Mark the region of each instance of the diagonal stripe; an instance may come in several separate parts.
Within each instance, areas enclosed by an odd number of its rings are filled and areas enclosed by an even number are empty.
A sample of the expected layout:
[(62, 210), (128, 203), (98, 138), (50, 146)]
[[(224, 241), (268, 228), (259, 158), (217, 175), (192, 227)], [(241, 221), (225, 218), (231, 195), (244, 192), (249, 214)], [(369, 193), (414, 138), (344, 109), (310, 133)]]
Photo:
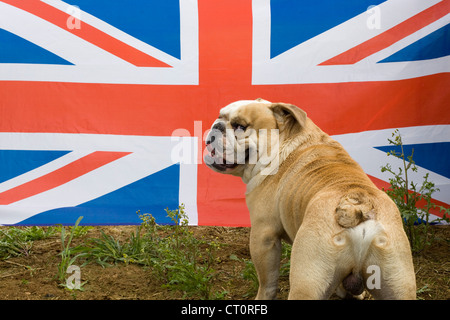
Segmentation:
[[(437, 216), (435, 217), (443, 218), (443, 212), (441, 212), (440, 208), (438, 208), (439, 206), (444, 208), (450, 208), (450, 205), (446, 203), (433, 198), (432, 197), (431, 202), (431, 203), (437, 206), (436, 208), (431, 208), (429, 212), (433, 215)], [(390, 189), (391, 185), (387, 182), (376, 177), (369, 175), (368, 174), (369, 177), (372, 181), (378, 188), (386, 190)], [(424, 208), (427, 204), (425, 200), (421, 198), (421, 200), (417, 202), (417, 208)], [(430, 221), (435, 219), (431, 217)], [(411, 191), (409, 190), (409, 192), (413, 192)]]
[[(74, 151), (70, 152), (65, 155), (47, 163), (33, 169), (32, 168), (13, 178), (3, 182), (0, 185), (0, 194), (5, 191), (12, 189), (26, 183), (50, 173), (63, 167), (75, 161), (80, 159), (93, 152), (93, 150), (84, 150), (80, 151)], [(2, 138), (2, 134), (0, 134), (0, 141)], [(16, 149), (21, 149), (21, 147), (16, 147)], [(27, 148), (23, 148), (25, 152)], [(23, 156), (20, 160), (24, 160)]]
[(318, 65), (344, 65), (353, 64), (389, 46), (424, 27), (448, 14), (450, 5), (450, 0), (444, 0), (412, 17), (381, 34), (328, 60), (321, 63)]
[(7, 205), (49, 190), (55, 188), (79, 177), (104, 165), (130, 154), (129, 152), (112, 152), (98, 151), (92, 153), (48, 174), (11, 189), (4, 192), (0, 193), (0, 205)]
[(68, 28), (67, 24), (74, 19), (70, 15), (55, 8), (43, 2), (34, 0), (21, 1), (13, 0), (0, 0), (3, 2), (28, 12), (56, 25), (61, 28), (89, 42), (114, 55), (138, 67), (172, 67), (165, 63), (154, 58), (128, 45), (105, 33), (82, 21), (79, 29), (75, 28), (74, 29)]
[[(403, 151), (406, 156), (413, 155), (413, 159), (415, 164), (421, 167), (434, 172), (450, 179), (450, 168), (448, 164), (448, 159), (450, 159), (450, 142), (426, 142), (428, 143), (412, 144), (403, 144)], [(399, 146), (386, 145), (382, 146), (375, 146), (376, 149), (386, 152), (394, 151), (401, 155), (402, 150)]]

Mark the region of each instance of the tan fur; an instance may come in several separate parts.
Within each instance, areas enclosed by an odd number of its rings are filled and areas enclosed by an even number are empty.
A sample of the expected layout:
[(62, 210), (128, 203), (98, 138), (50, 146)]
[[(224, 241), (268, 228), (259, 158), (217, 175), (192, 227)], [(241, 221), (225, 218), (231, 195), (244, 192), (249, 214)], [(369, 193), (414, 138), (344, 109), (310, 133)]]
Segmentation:
[[(325, 299), (338, 289), (343, 292), (342, 282), (356, 286), (359, 282), (354, 279), (362, 279), (364, 285), (369, 277), (368, 266), (375, 265), (381, 269), (381, 287), (369, 290), (376, 299), (415, 299), (416, 285), (410, 248), (397, 207), (388, 196), (374, 185), (361, 168), (348, 154), (341, 145), (322, 131), (307, 117), (305, 112), (292, 105), (258, 100), (232, 104), (222, 109), (220, 118), (214, 123), (222, 122), (230, 129), (233, 122), (241, 122), (255, 130), (264, 129), (278, 129), (280, 142), (276, 169), (269, 175), (260, 173), (266, 167), (248, 163), (238, 165), (234, 168), (223, 170), (210, 166), (213, 170), (242, 177), (247, 184), (246, 202), (250, 212), (251, 223), (250, 246), (252, 260), (256, 268), (260, 285), (256, 299), (272, 299), (276, 297), (281, 247), (281, 238), (292, 244), (289, 299)], [(260, 139), (257, 135), (248, 139)]]

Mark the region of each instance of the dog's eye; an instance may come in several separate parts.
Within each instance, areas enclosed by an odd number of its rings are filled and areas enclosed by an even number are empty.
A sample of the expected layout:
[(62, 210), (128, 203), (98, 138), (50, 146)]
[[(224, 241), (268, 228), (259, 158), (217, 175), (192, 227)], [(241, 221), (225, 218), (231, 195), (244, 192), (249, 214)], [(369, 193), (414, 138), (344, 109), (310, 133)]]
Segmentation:
[(240, 130), (245, 131), (247, 127), (247, 126), (242, 125), (237, 123), (233, 123), (231, 124), (234, 130)]

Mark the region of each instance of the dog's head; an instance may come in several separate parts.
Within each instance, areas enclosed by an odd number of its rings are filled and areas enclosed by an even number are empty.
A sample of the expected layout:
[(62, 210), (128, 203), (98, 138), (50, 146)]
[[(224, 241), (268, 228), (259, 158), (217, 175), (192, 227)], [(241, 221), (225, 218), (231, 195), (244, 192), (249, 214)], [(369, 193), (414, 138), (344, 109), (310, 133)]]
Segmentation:
[(221, 173), (230, 174), (242, 177), (246, 183), (257, 174), (267, 175), (275, 173), (278, 169), (280, 148), (284, 141), (297, 134), (301, 131), (306, 121), (306, 113), (297, 107), (289, 104), (281, 103), (272, 103), (263, 99), (238, 101), (230, 104), (221, 109), (219, 116), (214, 122), (206, 139), (206, 148), (207, 152), (204, 158), (206, 164), (213, 170)]

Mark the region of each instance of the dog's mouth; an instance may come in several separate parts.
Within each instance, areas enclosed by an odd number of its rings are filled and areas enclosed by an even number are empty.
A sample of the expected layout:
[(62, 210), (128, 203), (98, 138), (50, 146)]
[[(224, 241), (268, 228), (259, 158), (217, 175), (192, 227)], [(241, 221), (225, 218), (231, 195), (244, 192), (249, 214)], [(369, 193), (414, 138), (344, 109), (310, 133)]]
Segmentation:
[[(209, 166), (223, 172), (228, 171), (230, 171), (234, 169), (238, 166), (244, 163), (229, 162), (224, 155), (220, 155), (216, 150), (211, 144), (206, 144), (206, 147), (209, 153), (205, 155), (205, 163)], [(249, 157), (249, 153), (247, 149), (246, 151), (245, 161), (246, 163)]]

